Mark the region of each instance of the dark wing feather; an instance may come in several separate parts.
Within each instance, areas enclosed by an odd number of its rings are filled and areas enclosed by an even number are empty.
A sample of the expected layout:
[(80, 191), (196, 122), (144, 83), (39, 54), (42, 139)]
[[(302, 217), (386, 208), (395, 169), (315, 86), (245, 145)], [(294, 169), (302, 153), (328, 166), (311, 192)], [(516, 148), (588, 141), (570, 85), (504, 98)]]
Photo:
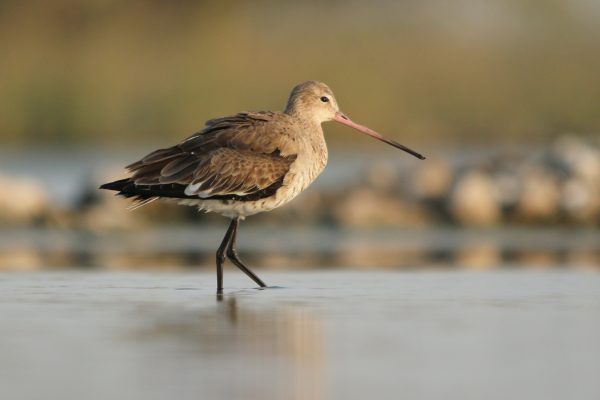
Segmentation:
[[(268, 188), (285, 175), (293, 161), (291, 157), (285, 158), (275, 154), (265, 154), (257, 153), (247, 150), (238, 150), (226, 148), (221, 148), (211, 152), (210, 158), (195, 169), (193, 175), (184, 178), (184, 182), (190, 184), (185, 192), (189, 195), (196, 195), (203, 198), (214, 196), (234, 195), (243, 196)], [(167, 176), (165, 182), (174, 183)]]
[(232, 116), (207, 121), (204, 129), (175, 146), (154, 151), (138, 161), (127, 166), (132, 175), (130, 178), (105, 185), (101, 188), (119, 191), (119, 194), (141, 200), (157, 197), (254, 200), (272, 195), (282, 186), (285, 176), (296, 157), (293, 149), (294, 125), (286, 114), (267, 112), (258, 113), (242, 113)]

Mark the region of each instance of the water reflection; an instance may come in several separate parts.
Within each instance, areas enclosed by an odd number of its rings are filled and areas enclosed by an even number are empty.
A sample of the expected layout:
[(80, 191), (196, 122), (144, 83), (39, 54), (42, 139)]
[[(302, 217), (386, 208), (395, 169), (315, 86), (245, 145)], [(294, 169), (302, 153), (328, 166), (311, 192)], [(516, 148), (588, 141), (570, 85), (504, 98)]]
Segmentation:
[[(248, 225), (240, 250), (250, 265), (266, 268), (305, 269), (336, 266), (363, 269), (373, 268), (462, 267), (481, 269), (503, 266), (548, 266), (570, 265), (596, 268), (600, 267), (600, 231), (596, 229), (580, 229), (550, 228), (524, 229), (510, 228), (479, 230), (432, 228), (416, 230), (394, 229), (372, 231), (332, 229), (328, 228), (302, 229), (263, 228)], [(164, 269), (194, 266), (213, 266), (216, 242), (222, 234), (220, 227), (164, 228), (138, 232), (134, 235), (128, 232), (116, 233), (110, 236), (86, 234), (76, 231), (25, 230), (16, 232), (0, 230), (0, 270), (30, 270), (71, 267), (75, 268), (94, 267), (119, 270), (140, 269)]]
[[(165, 355), (175, 362), (183, 357), (183, 363), (197, 365), (200, 380), (205, 380), (207, 385), (221, 398), (268, 399), (321, 399), (326, 397), (325, 378), (324, 335), (322, 323), (319, 317), (302, 308), (255, 306), (246, 298), (247, 292), (218, 295), (212, 307), (204, 307), (199, 310), (165, 310), (149, 315), (150, 322), (134, 333), (134, 340), (150, 342), (145, 344), (168, 344), (169, 352)], [(219, 371), (214, 366), (221, 366)]]

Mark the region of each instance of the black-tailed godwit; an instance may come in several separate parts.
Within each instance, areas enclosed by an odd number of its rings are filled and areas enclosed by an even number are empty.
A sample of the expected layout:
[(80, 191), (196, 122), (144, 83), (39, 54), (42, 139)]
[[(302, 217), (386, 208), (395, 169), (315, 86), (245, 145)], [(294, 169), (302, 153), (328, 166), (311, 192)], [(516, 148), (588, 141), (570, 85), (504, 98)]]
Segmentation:
[(336, 99), (328, 86), (321, 82), (309, 81), (298, 85), (293, 89), (283, 112), (246, 112), (207, 121), (204, 128), (175, 146), (157, 150), (126, 167), (130, 173), (130, 177), (101, 185), (101, 189), (115, 190), (118, 195), (137, 200), (134, 206), (140, 206), (158, 199), (170, 199), (185, 205), (195, 206), (204, 211), (218, 213), (232, 220), (216, 255), (217, 277), (217, 291), (221, 294), (223, 287), (223, 263), (227, 257), (262, 288), (266, 284), (241, 261), (235, 249), (235, 245), (239, 221), (248, 216), (280, 207), (291, 200), (310, 185), (323, 170), (327, 162), (328, 154), (321, 124), (328, 121), (336, 121), (409, 153), (420, 159), (425, 159), (422, 155), (365, 127), (354, 122), (340, 112)]

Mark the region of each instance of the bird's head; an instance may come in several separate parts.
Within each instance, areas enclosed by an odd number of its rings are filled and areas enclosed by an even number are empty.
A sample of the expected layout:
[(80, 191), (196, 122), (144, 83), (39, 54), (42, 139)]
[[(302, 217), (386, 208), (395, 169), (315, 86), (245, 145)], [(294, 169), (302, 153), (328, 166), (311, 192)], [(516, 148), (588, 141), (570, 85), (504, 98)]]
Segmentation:
[(312, 122), (320, 123), (333, 120), (339, 111), (339, 107), (331, 89), (326, 84), (316, 81), (307, 81), (294, 87), (290, 95), (285, 111), (287, 113)]
[(319, 124), (329, 121), (335, 121), (353, 128), (363, 133), (404, 151), (420, 159), (426, 159), (422, 155), (392, 140), (388, 139), (367, 127), (354, 122), (340, 111), (338, 104), (331, 90), (326, 84), (316, 81), (308, 81), (298, 85), (292, 90), (285, 109), (285, 113), (295, 116), (305, 121)]

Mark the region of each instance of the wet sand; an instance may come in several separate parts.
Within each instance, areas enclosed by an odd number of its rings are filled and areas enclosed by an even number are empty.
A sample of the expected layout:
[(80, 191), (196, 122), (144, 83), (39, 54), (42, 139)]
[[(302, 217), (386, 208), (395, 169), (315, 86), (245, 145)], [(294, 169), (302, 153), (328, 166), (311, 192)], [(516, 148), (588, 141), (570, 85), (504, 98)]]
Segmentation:
[(0, 396), (4, 399), (345, 399), (386, 398), (429, 399), (600, 399), (600, 273), (575, 270), (531, 270), (392, 272), (260, 272), (268, 284), (279, 285), (265, 290), (254, 289), (248, 279), (229, 268), (224, 279), (227, 289), (222, 299), (215, 297), (213, 273), (171, 272), (166, 273), (82, 272), (5, 273), (0, 276)]

